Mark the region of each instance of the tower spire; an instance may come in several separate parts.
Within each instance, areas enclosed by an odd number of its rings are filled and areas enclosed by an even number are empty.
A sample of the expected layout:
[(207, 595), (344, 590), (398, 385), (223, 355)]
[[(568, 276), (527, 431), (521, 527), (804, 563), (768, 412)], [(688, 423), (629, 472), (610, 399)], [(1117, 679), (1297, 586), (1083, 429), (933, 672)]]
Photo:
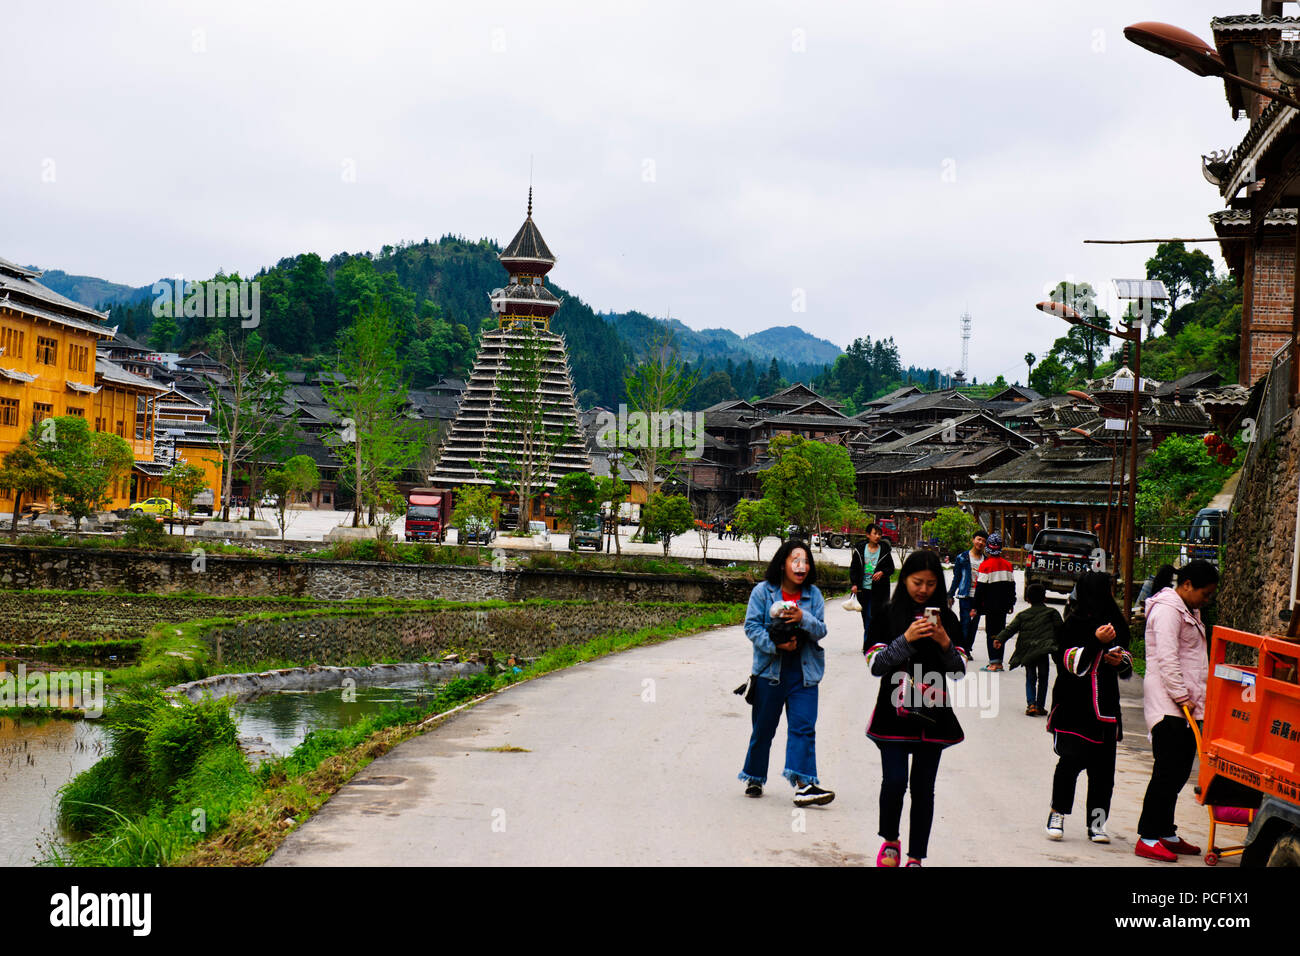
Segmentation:
[(532, 208), (532, 186), (530, 185), (528, 194), (527, 215), (528, 218), (531, 218)]

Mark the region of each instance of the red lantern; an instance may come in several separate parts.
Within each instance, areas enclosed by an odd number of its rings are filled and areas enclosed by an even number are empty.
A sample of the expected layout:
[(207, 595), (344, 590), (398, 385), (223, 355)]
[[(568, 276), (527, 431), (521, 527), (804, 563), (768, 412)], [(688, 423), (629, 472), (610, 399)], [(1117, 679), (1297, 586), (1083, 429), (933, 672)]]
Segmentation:
[(1212, 447), (1215, 442), (1216, 436), (1212, 433), (1208, 433), (1203, 436), (1203, 442), (1205, 446)]
[(1212, 434), (1206, 438), (1206, 444), (1211, 448), (1221, 447), (1222, 443), (1222, 439), (1216, 434)]

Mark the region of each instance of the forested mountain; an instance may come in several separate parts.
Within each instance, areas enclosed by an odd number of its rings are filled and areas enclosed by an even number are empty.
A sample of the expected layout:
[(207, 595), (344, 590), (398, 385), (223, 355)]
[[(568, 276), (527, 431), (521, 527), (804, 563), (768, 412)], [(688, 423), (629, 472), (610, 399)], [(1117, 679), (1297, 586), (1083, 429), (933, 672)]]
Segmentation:
[[(250, 277), (222, 273), (212, 278), (218, 282), (259, 281), (259, 334), (281, 367), (315, 371), (333, 368), (336, 336), (365, 305), (383, 302), (395, 317), (410, 384), (417, 388), (431, 385), (444, 375), (465, 376), (473, 363), (481, 329), (495, 325), (487, 294), (507, 281), (497, 257), (502, 248), (492, 240), (447, 235), (437, 240), (386, 245), (376, 253), (341, 253), (325, 260), (313, 252), (286, 258)], [(629, 364), (642, 357), (637, 349), (666, 325), (670, 326), (681, 357), (698, 382), (689, 404), (696, 410), (732, 398), (755, 399), (799, 380), (844, 403), (846, 412), (853, 415), (867, 401), (910, 381), (931, 389), (940, 385), (935, 369), (903, 368), (892, 340), (857, 340), (846, 355), (831, 343), (793, 326), (774, 327), (743, 337), (723, 328), (695, 331), (676, 320), (660, 320), (637, 312), (597, 314), (577, 296), (554, 284), (550, 287), (563, 301), (551, 327), (565, 335), (580, 404), (614, 406), (625, 399), (622, 377)], [(212, 332), (236, 320), (203, 315), (153, 315), (158, 301), (150, 286), (135, 288), (53, 270), (45, 273), (51, 288), (86, 304), (110, 310), (110, 323), (158, 351), (186, 351), (202, 347)]]

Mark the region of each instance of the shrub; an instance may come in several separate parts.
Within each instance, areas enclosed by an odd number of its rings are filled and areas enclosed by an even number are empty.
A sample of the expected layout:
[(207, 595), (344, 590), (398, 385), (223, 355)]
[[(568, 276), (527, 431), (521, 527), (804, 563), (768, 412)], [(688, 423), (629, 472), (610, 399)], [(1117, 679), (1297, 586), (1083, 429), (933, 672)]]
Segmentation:
[(162, 523), (152, 516), (139, 512), (134, 512), (125, 522), (125, 529), (122, 536), (123, 544), (128, 547), (141, 548), (157, 548), (164, 544), (167, 537)]

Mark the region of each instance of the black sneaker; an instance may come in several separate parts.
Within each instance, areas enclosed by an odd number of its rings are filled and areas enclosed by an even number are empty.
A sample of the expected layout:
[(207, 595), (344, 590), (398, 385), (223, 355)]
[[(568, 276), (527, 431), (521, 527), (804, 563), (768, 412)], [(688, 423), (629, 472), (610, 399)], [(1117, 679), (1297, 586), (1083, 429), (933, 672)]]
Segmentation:
[(761, 797), (763, 792), (763, 785), (753, 781), (747, 783), (745, 791), (745, 795), (749, 797)]
[(834, 792), (823, 789), (814, 784), (809, 783), (795, 791), (794, 802), (796, 806), (821, 806), (831, 803), (835, 796)]

